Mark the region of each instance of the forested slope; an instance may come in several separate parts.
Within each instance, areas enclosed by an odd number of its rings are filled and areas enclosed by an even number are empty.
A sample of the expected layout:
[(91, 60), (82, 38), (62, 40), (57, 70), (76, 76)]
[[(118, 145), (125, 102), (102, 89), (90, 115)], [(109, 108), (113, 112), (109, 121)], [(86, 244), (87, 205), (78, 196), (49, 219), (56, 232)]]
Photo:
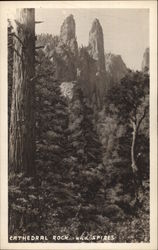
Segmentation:
[[(71, 37), (70, 41), (64, 38), (63, 25), (60, 37), (54, 37), (48, 34), (37, 37), (35, 59), (35, 75), (34, 79), (35, 95), (34, 105), (35, 109), (34, 117), (35, 121), (35, 141), (36, 150), (34, 158), (35, 162), (33, 177), (22, 171), (9, 172), (9, 234), (16, 234), (47, 235), (49, 243), (53, 241), (52, 235), (68, 235), (68, 242), (96, 241), (89, 236), (98, 235), (108, 235), (112, 238), (98, 239), (98, 242), (149, 242), (149, 77), (148, 72), (134, 72), (126, 69), (121, 73), (122, 77), (117, 83), (113, 81), (110, 88), (108, 76), (108, 88), (106, 88), (106, 72), (100, 72), (97, 63), (98, 59), (93, 57), (89, 51), (93, 52), (93, 48), (78, 48), (75, 36)], [(12, 86), (12, 71), (14, 67), (12, 50), (14, 45), (9, 39), (8, 53), (9, 59), (9, 76), (8, 80), (9, 88), (9, 115), (10, 109)], [(94, 68), (95, 75), (89, 75)], [(83, 239), (76, 238), (84, 235)], [(127, 70), (126, 76), (123, 73)]]

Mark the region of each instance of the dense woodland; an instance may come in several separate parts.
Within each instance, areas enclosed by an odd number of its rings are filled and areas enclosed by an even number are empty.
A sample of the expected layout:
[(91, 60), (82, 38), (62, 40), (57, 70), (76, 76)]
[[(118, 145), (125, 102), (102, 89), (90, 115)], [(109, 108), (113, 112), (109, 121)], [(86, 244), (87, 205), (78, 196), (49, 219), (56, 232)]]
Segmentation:
[[(78, 80), (69, 81), (61, 88), (62, 81), (56, 77), (57, 65), (52, 58), (52, 54), (61, 66), (65, 57), (69, 65), (64, 64), (64, 67), (69, 67), (76, 55), (71, 54), (67, 47), (60, 47), (60, 53), (56, 53), (56, 47), (59, 42), (59, 38), (43, 34), (35, 37), (35, 25), (41, 25), (35, 23), (34, 9), (23, 9), (16, 21), (16, 30), (9, 21), (8, 26), (8, 94), (9, 174), (8, 178), (9, 192), (9, 235), (46, 235), (51, 243), (53, 235), (69, 235), (69, 242), (78, 242), (75, 237), (95, 235), (114, 235), (113, 242), (149, 242), (149, 112), (149, 74), (147, 70), (143, 72), (129, 70), (119, 83), (117, 82), (105, 92), (102, 108), (97, 109), (85, 94)], [(81, 48), (77, 63), (82, 68), (82, 53), (88, 53), (85, 48)], [(64, 93), (69, 90), (69, 95)]]

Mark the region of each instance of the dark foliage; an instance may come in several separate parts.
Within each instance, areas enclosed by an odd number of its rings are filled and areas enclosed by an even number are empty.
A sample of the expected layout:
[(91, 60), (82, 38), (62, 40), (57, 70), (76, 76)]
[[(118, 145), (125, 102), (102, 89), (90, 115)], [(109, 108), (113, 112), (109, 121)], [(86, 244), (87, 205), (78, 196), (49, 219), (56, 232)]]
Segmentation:
[[(136, 115), (140, 121), (144, 107), (148, 107), (149, 87), (149, 75), (138, 72), (131, 72), (117, 85), (110, 89), (106, 96), (103, 109), (99, 112), (93, 109), (89, 102), (84, 96), (78, 81), (70, 82), (73, 86), (71, 98), (63, 96), (61, 92), (60, 83), (56, 78), (56, 63), (52, 60), (51, 55), (56, 59), (62, 60), (66, 52), (72, 60), (72, 55), (59, 45), (59, 38), (47, 34), (38, 37), (37, 46), (46, 45), (44, 50), (39, 49), (36, 55), (36, 74), (35, 78), (36, 100), (36, 111), (35, 115), (36, 125), (36, 178), (27, 177), (22, 173), (17, 175), (9, 172), (9, 222), (11, 217), (17, 221), (14, 228), (9, 223), (9, 234), (39, 234), (48, 236), (49, 242), (53, 242), (52, 235), (68, 235), (69, 242), (92, 241), (84, 239), (92, 235), (114, 235), (114, 242), (149, 242), (149, 117), (147, 112), (140, 125), (136, 143), (135, 157), (138, 168), (138, 177), (140, 184), (137, 188), (137, 200), (135, 196), (135, 187), (131, 165), (131, 152), (132, 132), (131, 119)], [(82, 47), (80, 55), (89, 57), (88, 52)], [(74, 237), (83, 236), (84, 240), (78, 240)], [(133, 105), (137, 105), (137, 114), (133, 109)], [(9, 78), (12, 74), (11, 67), (9, 67)], [(99, 240), (96, 242), (109, 242), (109, 240)], [(56, 48), (58, 48), (58, 52), (56, 56)]]

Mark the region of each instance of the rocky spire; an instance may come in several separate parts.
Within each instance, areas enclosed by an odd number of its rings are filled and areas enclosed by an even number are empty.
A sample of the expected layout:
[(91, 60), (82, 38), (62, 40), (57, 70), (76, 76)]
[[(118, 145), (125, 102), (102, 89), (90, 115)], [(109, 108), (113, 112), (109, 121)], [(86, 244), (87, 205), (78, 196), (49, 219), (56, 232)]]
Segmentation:
[(69, 15), (64, 21), (61, 27), (60, 34), (60, 39), (65, 43), (66, 43), (72, 39), (75, 39), (76, 37), (76, 28), (75, 21), (73, 15)]
[(73, 54), (75, 56), (79, 55), (78, 54), (78, 46), (76, 38), (76, 28), (75, 21), (73, 15), (69, 15), (64, 21), (61, 27), (60, 32), (60, 42), (63, 44), (67, 45), (67, 46)]
[(147, 71), (148, 73), (149, 69), (149, 48), (146, 48), (146, 49), (143, 55), (142, 67), (142, 71), (144, 72)]
[(92, 27), (89, 33), (89, 53), (92, 57), (94, 59), (97, 61), (98, 71), (105, 71), (105, 66), (104, 49), (104, 45), (103, 32), (102, 28), (98, 19), (95, 19), (92, 24)]

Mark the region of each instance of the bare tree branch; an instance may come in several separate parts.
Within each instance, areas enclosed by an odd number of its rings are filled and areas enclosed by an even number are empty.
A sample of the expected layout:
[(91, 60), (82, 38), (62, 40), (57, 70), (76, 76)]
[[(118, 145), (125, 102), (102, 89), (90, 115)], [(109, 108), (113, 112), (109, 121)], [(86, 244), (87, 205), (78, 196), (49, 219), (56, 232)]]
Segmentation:
[(45, 22), (43, 21), (35, 21), (35, 24), (39, 24)]
[(137, 131), (139, 128), (141, 123), (145, 117), (147, 112), (148, 107), (146, 106), (144, 109), (143, 115), (142, 116), (139, 121), (137, 127)]
[(35, 49), (40, 49), (46, 47), (44, 46), (39, 46), (35, 47)]
[(13, 32), (12, 35), (13, 36), (22, 44), (23, 48), (25, 47), (23, 43), (19, 37)]
[(40, 78), (48, 76), (50, 76), (54, 75), (55, 71), (50, 73), (45, 74), (41, 74), (34, 77), (29, 80), (32, 82), (37, 79)]

